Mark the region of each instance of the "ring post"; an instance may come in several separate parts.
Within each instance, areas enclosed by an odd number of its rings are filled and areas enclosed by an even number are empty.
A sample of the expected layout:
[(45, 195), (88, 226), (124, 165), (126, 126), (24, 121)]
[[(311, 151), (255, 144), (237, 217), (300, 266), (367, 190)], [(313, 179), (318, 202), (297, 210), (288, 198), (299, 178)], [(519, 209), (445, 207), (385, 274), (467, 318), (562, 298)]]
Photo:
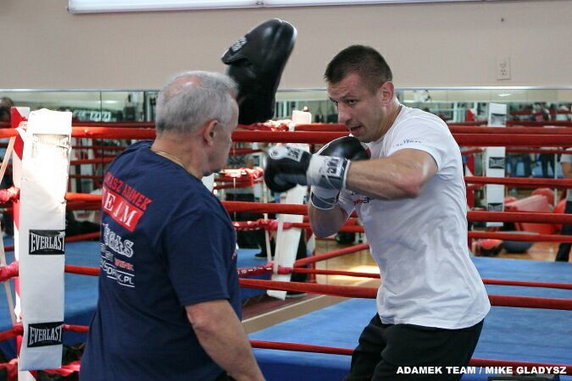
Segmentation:
[[(278, 267), (293, 267), (296, 258), (299, 242), (304, 232), (299, 228), (283, 229), (284, 223), (299, 223), (303, 222), (303, 215), (281, 214), (277, 215), (278, 227), (276, 235), (276, 243), (275, 258), (273, 266), (273, 272), (271, 280), (276, 281), (291, 281), (291, 274), (278, 274)], [(307, 187), (298, 185), (287, 192), (282, 202), (288, 204), (303, 204), (305, 196), (307, 195)], [(306, 124), (311, 122), (311, 113), (295, 110), (294, 109), (292, 117), (293, 124)], [(269, 296), (284, 300), (286, 297), (287, 292), (278, 290), (267, 290)], [(309, 151), (309, 144), (296, 144), (296, 147)]]
[(71, 145), (71, 112), (59, 112), (43, 109), (30, 113), (26, 130), (19, 128), (19, 132), (23, 146), (17, 143), (16, 156), (20, 154), (21, 162), (14, 166), (14, 183), (20, 190), (20, 199), (15, 206), (15, 254), (19, 264), (19, 304), (23, 328), (23, 335), (19, 356), (19, 367), (20, 373), (30, 370), (48, 369), (61, 367), (63, 346), (62, 341), (64, 310), (64, 249), (66, 204), (65, 195), (67, 190)]

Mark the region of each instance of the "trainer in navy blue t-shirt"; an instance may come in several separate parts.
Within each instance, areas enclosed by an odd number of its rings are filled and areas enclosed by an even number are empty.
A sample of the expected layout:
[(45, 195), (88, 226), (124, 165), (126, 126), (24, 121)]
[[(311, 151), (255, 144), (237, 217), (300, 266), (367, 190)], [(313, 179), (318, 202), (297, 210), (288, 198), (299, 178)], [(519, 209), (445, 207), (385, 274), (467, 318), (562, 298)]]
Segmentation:
[(88, 336), (86, 350), (81, 360), (81, 381), (153, 381), (212, 380), (222, 373), (222, 369), (212, 361), (200, 345), (187, 318), (185, 306), (220, 299), (228, 299), (240, 319), (240, 303), (235, 248), (235, 232), (228, 215), (217, 198), (196, 178), (179, 165), (151, 151), (151, 142), (143, 141), (132, 145), (111, 164), (105, 175), (102, 195), (101, 264), (98, 305)]

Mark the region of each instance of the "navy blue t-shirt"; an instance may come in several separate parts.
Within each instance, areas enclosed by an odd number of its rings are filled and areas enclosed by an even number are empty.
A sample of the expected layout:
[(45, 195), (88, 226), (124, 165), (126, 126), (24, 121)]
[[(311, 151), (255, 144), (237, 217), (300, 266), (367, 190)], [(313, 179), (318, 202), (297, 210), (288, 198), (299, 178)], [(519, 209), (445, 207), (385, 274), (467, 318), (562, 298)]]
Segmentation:
[(228, 300), (240, 318), (240, 300), (236, 267), (235, 232), (227, 213), (217, 198), (196, 178), (179, 165), (151, 151), (149, 140), (134, 144), (116, 158), (105, 174), (102, 196), (101, 259), (101, 274), (99, 280), (99, 299), (96, 312), (90, 327), (86, 349), (81, 362), (80, 380), (85, 381), (145, 381), (212, 380), (222, 372), (201, 347), (187, 318), (185, 306), (220, 299)]

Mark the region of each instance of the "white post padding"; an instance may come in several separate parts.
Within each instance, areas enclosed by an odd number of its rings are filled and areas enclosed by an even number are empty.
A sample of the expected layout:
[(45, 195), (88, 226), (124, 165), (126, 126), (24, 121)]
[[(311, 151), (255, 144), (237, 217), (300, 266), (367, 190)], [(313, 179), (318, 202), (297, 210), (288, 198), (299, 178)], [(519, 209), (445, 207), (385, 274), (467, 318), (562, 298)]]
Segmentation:
[(19, 370), (35, 370), (61, 367), (63, 343), (64, 295), (64, 269), (65, 261), (64, 252), (66, 197), (71, 146), (71, 112), (59, 112), (43, 109), (30, 113), (26, 131), (21, 134), (24, 144), (20, 173), (14, 176), (19, 179), (20, 196), (17, 235), (15, 239), (15, 250), (19, 263), (19, 291), (22, 323), (24, 332), (19, 357)]
[[(303, 222), (303, 215), (285, 214), (280, 214), (277, 216), (278, 224), (278, 229), (276, 235), (276, 244), (274, 264), (274, 272), (270, 280), (277, 281), (291, 281), (291, 274), (277, 274), (278, 267), (293, 267), (296, 257), (300, 240), (304, 231), (298, 228), (283, 229), (284, 223), (299, 223)], [(303, 204), (304, 198), (307, 193), (306, 187), (298, 185), (287, 192), (283, 203), (288, 204)], [(268, 290), (267, 295), (283, 300), (286, 298), (286, 291), (274, 290)]]
[[(305, 231), (299, 228), (295, 228), (283, 229), (284, 223), (299, 223), (303, 222), (303, 215), (285, 214), (280, 214), (277, 216), (278, 224), (278, 229), (276, 235), (276, 246), (273, 273), (271, 280), (276, 281), (291, 281), (291, 274), (277, 274), (278, 267), (293, 267), (295, 262), (299, 244), (299, 240), (304, 238)], [(307, 187), (298, 185), (285, 193), (285, 200), (280, 202), (288, 204), (303, 204), (307, 191)], [(294, 124), (306, 124), (311, 123), (312, 116), (309, 112), (294, 110), (292, 116), (292, 120)], [(285, 299), (287, 292), (278, 290), (268, 290), (267, 295), (283, 300)], [(293, 146), (309, 151), (310, 147), (308, 144), (290, 144)]]
[[(485, 176), (490, 177), (505, 177), (506, 157), (506, 147), (487, 147), (485, 150), (484, 161)], [(485, 184), (485, 203), (487, 211), (496, 212), (500, 212), (504, 211), (504, 206), (505, 186), (498, 184)], [(488, 125), (496, 127), (506, 127), (507, 109), (507, 104), (489, 103)], [(494, 227), (503, 226), (503, 222), (487, 222), (486, 227)]]

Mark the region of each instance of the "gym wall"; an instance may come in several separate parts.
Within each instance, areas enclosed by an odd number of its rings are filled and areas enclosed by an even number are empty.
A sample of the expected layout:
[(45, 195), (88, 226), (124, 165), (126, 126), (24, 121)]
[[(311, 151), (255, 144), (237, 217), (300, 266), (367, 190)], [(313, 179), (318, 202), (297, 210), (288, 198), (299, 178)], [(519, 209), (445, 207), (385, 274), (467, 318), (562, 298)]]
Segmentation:
[[(322, 74), (326, 64), (337, 51), (353, 43), (368, 44), (380, 49), (394, 69), (395, 82), (398, 87), (445, 86), (536, 86), (566, 88), (572, 87), (572, 28), (570, 24), (572, 0), (543, 0), (467, 3), (310, 7), (168, 12), (152, 12), (74, 15), (66, 10), (67, 0), (2, 0), (0, 4), (0, 49), (0, 89), (154, 89), (159, 87), (175, 72), (192, 69), (225, 71), (220, 58), (227, 47), (253, 27), (270, 18), (277, 17), (291, 22), (298, 30), (297, 42), (282, 78), (280, 89), (323, 88)], [(511, 80), (497, 80), (498, 59), (509, 57), (511, 65)]]

